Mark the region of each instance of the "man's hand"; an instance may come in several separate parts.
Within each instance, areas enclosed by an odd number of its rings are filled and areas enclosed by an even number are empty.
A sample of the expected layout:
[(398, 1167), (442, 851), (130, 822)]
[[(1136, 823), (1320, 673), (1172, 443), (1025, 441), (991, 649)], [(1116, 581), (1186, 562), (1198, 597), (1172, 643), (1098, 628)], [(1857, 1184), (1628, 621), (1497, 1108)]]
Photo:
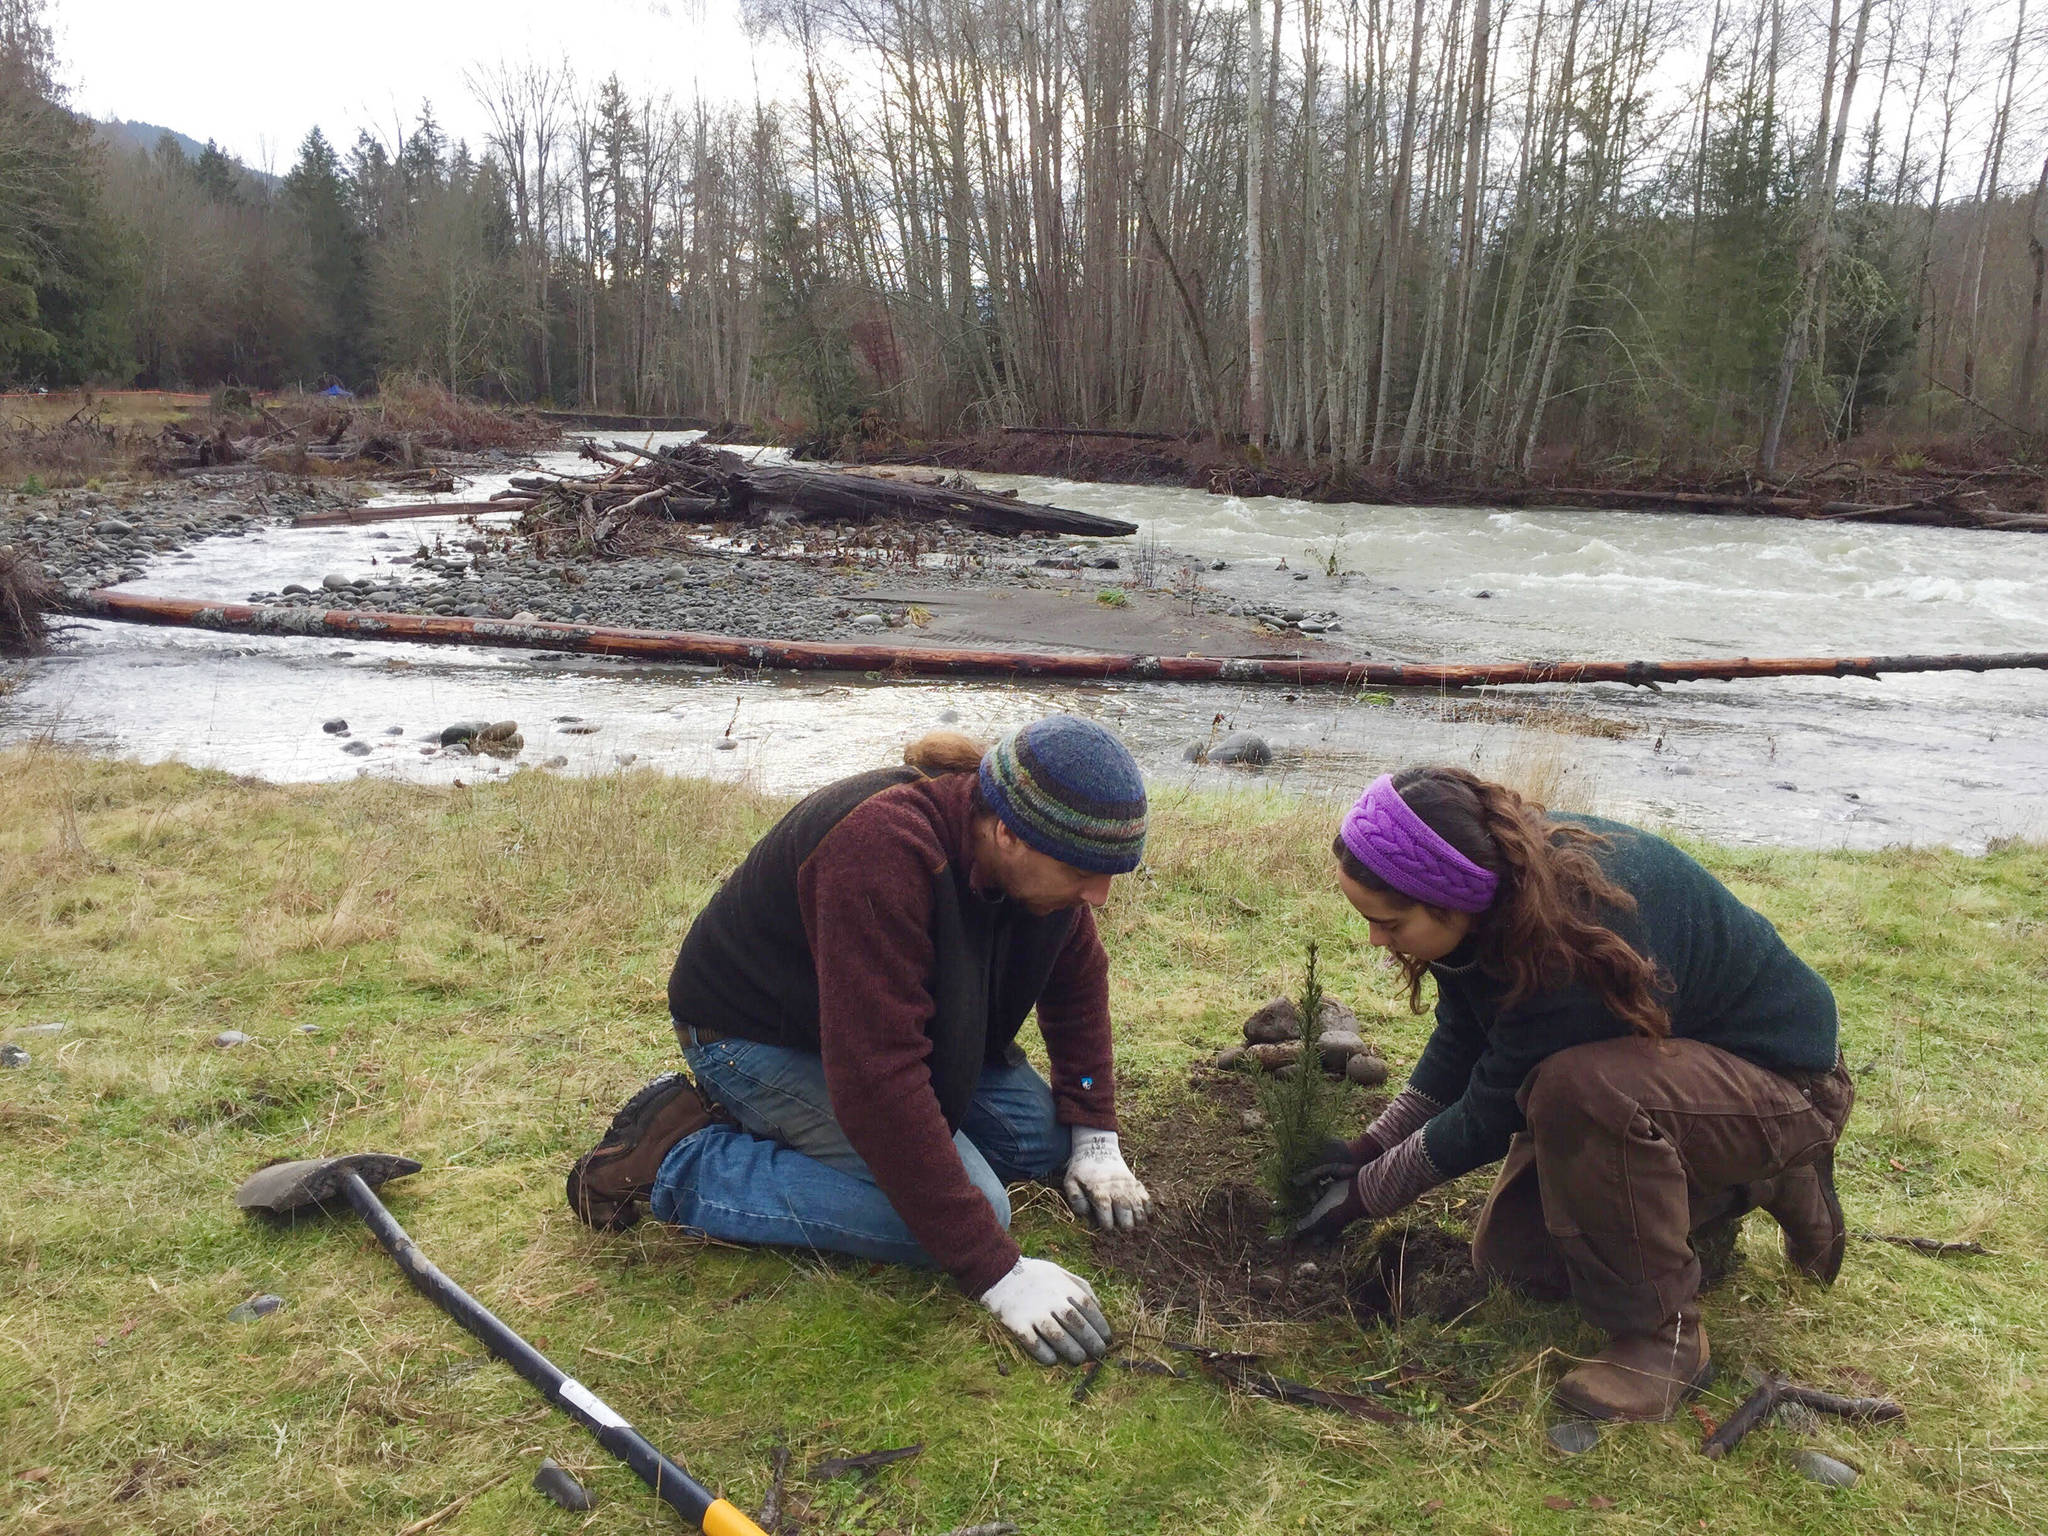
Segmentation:
[(1102, 1230), (1130, 1229), (1149, 1216), (1149, 1194), (1124, 1161), (1115, 1132), (1076, 1127), (1072, 1134), (1072, 1149), (1063, 1184), (1066, 1200), (1076, 1216), (1084, 1220), (1092, 1216)]
[(1011, 1271), (981, 1296), (980, 1302), (991, 1311), (1039, 1363), (1050, 1366), (1062, 1360), (1073, 1365), (1105, 1355), (1111, 1341), (1111, 1329), (1088, 1282), (1050, 1262), (1021, 1257)]
[(1292, 1239), (1326, 1243), (1336, 1241), (1347, 1226), (1367, 1215), (1367, 1210), (1358, 1190), (1356, 1173), (1329, 1185), (1309, 1213), (1296, 1223), (1289, 1234)]

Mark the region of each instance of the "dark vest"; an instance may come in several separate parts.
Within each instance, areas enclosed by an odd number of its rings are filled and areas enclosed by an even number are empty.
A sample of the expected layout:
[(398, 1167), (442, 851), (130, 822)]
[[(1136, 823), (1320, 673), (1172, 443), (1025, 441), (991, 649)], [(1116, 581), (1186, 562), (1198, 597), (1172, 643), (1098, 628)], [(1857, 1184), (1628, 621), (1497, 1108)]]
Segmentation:
[[(797, 874), (821, 841), (855, 808), (877, 793), (924, 777), (913, 767), (868, 772), (821, 788), (800, 802), (766, 833), (691, 924), (668, 982), (670, 1012), (679, 1034), (689, 1026), (815, 1054), (821, 1051), (817, 973), (800, 907)], [(1076, 919), (1072, 910), (1036, 917), (1013, 902), (980, 896), (968, 884), (966, 849), (948, 849), (949, 861), (934, 874), (930, 893), (935, 972), (927, 981), (935, 1008), (927, 1023), (932, 1084), (948, 1126), (956, 1131), (976, 1091), (982, 1068), (1010, 1058), (1016, 1036), (1035, 1006)]]

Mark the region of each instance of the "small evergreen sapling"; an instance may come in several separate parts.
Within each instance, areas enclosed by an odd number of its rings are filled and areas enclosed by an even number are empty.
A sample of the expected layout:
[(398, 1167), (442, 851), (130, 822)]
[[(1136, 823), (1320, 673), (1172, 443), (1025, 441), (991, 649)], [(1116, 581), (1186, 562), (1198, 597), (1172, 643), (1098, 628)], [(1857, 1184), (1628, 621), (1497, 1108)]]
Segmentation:
[(1269, 1139), (1261, 1172), (1281, 1214), (1291, 1217), (1305, 1213), (1316, 1192), (1296, 1185), (1295, 1178), (1321, 1161), (1327, 1142), (1337, 1135), (1340, 1104), (1337, 1088), (1320, 1068), (1321, 1007), (1323, 995), (1318, 972), (1318, 946), (1312, 939), (1307, 947), (1305, 976), (1298, 1002), (1304, 1033), (1301, 1056), (1292, 1070), (1263, 1077), (1259, 1084), (1260, 1107), (1266, 1119)]

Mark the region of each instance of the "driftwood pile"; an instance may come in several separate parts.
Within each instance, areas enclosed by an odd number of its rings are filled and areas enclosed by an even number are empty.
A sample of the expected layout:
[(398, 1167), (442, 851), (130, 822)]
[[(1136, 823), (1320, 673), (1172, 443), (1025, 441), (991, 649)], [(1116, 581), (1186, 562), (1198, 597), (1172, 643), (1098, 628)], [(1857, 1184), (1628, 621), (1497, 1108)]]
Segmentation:
[(615, 441), (609, 452), (586, 440), (579, 451), (599, 472), (578, 476), (534, 475), (515, 477), (509, 490), (494, 498), (495, 508), (525, 512), (528, 530), (597, 554), (631, 553), (629, 531), (636, 519), (723, 525), (744, 524), (864, 523), (890, 519), (951, 525), (1006, 536), (1034, 532), (1101, 537), (1124, 536), (1138, 531), (1135, 523), (984, 493), (957, 479), (895, 477), (752, 461), (726, 450), (692, 442), (650, 451)]

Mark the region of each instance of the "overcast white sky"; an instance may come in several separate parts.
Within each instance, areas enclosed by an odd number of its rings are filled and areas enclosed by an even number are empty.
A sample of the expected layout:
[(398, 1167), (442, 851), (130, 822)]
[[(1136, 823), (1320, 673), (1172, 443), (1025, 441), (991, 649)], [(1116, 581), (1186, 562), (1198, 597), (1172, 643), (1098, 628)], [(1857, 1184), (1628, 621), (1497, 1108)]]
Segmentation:
[[(364, 125), (390, 139), (399, 118), (409, 127), (426, 97), (449, 134), (481, 144), (485, 122), (464, 83), (465, 69), (533, 58), (566, 62), (587, 87), (615, 69), (631, 92), (751, 99), (757, 58), (740, 23), (734, 0), (557, 0), (340, 0), (325, 6), (293, 0), (274, 6), (218, 0), (52, 0), (49, 12), (75, 107), (93, 116), (153, 122), (204, 141), (212, 137), (252, 166), (284, 172), (305, 134), (316, 124), (342, 149)], [(777, 69), (772, 51), (757, 59), (765, 76)]]

